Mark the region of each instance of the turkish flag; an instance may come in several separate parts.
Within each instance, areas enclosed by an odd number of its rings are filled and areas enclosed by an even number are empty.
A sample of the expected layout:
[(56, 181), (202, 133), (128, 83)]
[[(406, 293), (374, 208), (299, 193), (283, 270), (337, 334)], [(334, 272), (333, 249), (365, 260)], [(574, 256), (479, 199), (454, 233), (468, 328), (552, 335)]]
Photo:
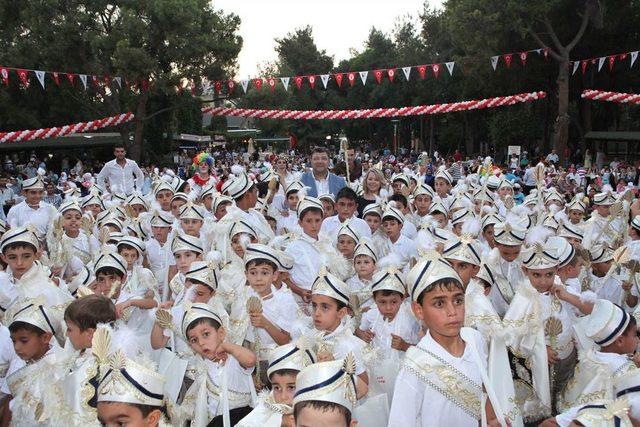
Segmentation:
[(316, 88), (315, 87), (316, 81), (316, 76), (314, 75), (310, 75), (312, 76), (308, 76), (309, 83), (312, 89)]
[(232, 93), (235, 87), (235, 82), (233, 80), (229, 80), (227, 83), (228, 93)]
[(393, 83), (395, 76), (395, 69), (388, 69), (387, 71), (387, 75), (391, 83), (392, 81)]
[(220, 81), (215, 81), (214, 84), (214, 90), (216, 93), (220, 93), (222, 89), (222, 82)]
[(272, 77), (270, 78), (268, 78), (267, 81), (268, 85), (272, 92), (275, 90), (276, 84), (276, 79)]
[(18, 75), (23, 85), (28, 88), (29, 86), (29, 82), (28, 71), (23, 69), (18, 69), (20, 70), (17, 70)]
[(543, 51), (543, 53), (546, 61), (548, 59), (549, 49), (547, 48), (546, 47)]
[(57, 72), (53, 72), (51, 73), (55, 83), (58, 87), (60, 84), (59, 73)]
[(519, 55), (521, 62), (523, 66), (526, 66), (526, 62), (528, 54), (528, 52), (521, 52)]
[(503, 56), (504, 60), (507, 66), (507, 68), (510, 68), (511, 63), (512, 59), (512, 54), (506, 54), (504, 55)]
[(253, 82), (256, 89), (261, 90), (263, 83), (263, 82), (262, 78), (255, 78)]
[(614, 56), (609, 56), (608, 59), (609, 66), (610, 72), (613, 68), (616, 57), (615, 54)]
[(584, 76), (588, 62), (587, 60), (583, 60), (582, 62), (581, 60), (581, 67), (582, 73)]
[(425, 65), (420, 65), (422, 66), (418, 66), (418, 70), (421, 78), (424, 79), (426, 78), (427, 68), (427, 66)]
[(439, 76), (440, 68), (440, 64), (432, 64), (431, 67), (434, 74), (436, 78), (436, 80)]
[(289, 133), (290, 147), (292, 150), (296, 148), (297, 146), (298, 140), (296, 136), (292, 133)]
[(338, 86), (338, 87), (342, 87), (341, 86), (343, 79), (343, 75), (342, 73), (341, 73), (334, 74), (334, 77)]
[(356, 73), (352, 72), (348, 73), (347, 75), (350, 86), (353, 86), (355, 83), (356, 77)]
[(97, 88), (99, 85), (99, 80), (97, 76), (96, 75), (92, 75), (91, 78), (93, 83)]
[[(149, 89), (149, 82), (147, 79), (143, 79), (141, 82), (142, 91), (145, 92)], [(194, 84), (192, 89), (195, 91), (195, 84)]]
[(9, 80), (9, 70), (5, 67), (0, 67), (0, 75), (5, 85), (8, 86)]
[(303, 79), (303, 77), (301, 76), (295, 76), (294, 79), (296, 86), (300, 91), (302, 85)]
[(72, 86), (74, 85), (75, 76), (76, 76), (75, 74), (71, 73), (67, 73), (66, 76)]
[(375, 78), (378, 84), (380, 84), (382, 79), (383, 74), (383, 70), (375, 70), (374, 73)]

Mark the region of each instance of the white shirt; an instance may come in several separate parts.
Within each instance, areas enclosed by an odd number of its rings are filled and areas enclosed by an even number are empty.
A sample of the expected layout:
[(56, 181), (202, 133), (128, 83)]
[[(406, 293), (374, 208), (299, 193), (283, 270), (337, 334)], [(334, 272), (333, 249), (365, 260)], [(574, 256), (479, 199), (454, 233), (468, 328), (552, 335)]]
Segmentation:
[(7, 221), (11, 228), (19, 228), (31, 223), (37, 230), (39, 235), (41, 236), (45, 235), (57, 212), (55, 208), (51, 205), (41, 201), (38, 208), (34, 209), (28, 205), (25, 201), (24, 201), (10, 208), (7, 217)]
[[(337, 235), (340, 228), (344, 223), (340, 221), (338, 215), (334, 215), (323, 220), (320, 231), (321, 234), (327, 236), (332, 241), (337, 241)], [(367, 223), (362, 218), (353, 217), (347, 221), (349, 221), (349, 225), (358, 233), (360, 239), (365, 238), (371, 238), (371, 230)]]
[(318, 180), (314, 174), (312, 173), (316, 186), (317, 192), (318, 195), (327, 194), (329, 194), (329, 188), (328, 177), (329, 176), (328, 172), (324, 179)]
[(6, 383), (6, 377), (25, 365), (25, 362), (16, 355), (8, 328), (4, 325), (0, 325), (0, 397), (4, 394), (11, 394)]
[(144, 175), (135, 161), (129, 159), (125, 159), (125, 164), (123, 168), (113, 159), (105, 164), (98, 176), (97, 180), (98, 186), (105, 188), (105, 179), (108, 180), (111, 193), (117, 192), (129, 195), (134, 191), (134, 183), (137, 190), (141, 192), (144, 182)]
[(390, 321), (386, 321), (375, 304), (370, 310), (363, 314), (359, 329), (364, 331), (369, 330), (375, 333), (375, 337), (371, 343), (374, 349), (381, 349), (395, 352), (399, 357), (404, 357), (404, 352), (392, 349), (391, 346), (392, 334), (399, 336), (406, 342), (410, 344), (415, 344), (419, 341), (418, 336), (420, 330), (420, 326), (418, 322), (411, 312), (410, 305), (406, 303), (402, 303), (394, 319)]

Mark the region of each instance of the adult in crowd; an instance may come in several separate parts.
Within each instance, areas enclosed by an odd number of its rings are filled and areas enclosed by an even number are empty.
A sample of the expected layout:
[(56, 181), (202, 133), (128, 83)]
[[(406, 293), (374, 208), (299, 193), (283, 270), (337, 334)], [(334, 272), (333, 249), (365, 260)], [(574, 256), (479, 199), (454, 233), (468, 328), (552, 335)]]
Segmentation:
[(376, 199), (381, 196), (381, 192), (387, 184), (383, 173), (380, 169), (372, 168), (366, 172), (362, 181), (362, 187), (363, 191), (362, 195), (358, 196), (357, 203), (358, 216), (362, 217), (363, 210), (368, 205), (376, 202)]
[(98, 175), (97, 184), (102, 188), (107, 188), (105, 179), (108, 183), (111, 191), (123, 192), (127, 195), (132, 194), (134, 190), (141, 190), (144, 183), (144, 176), (141, 170), (135, 161), (126, 158), (126, 150), (123, 144), (119, 143), (114, 146), (114, 159), (106, 163)]
[(301, 177), (302, 183), (308, 188), (307, 195), (314, 197), (325, 194), (331, 194), (336, 195), (346, 184), (345, 179), (329, 171), (329, 152), (327, 148), (323, 147), (315, 147), (311, 154), (311, 171), (303, 173)]
[(347, 158), (349, 166), (347, 175), (346, 163), (343, 161), (338, 164), (335, 168), (334, 171), (337, 175), (344, 176), (349, 182), (353, 182), (357, 180), (362, 176), (363, 170), (362, 164), (360, 160), (356, 158), (355, 150), (352, 148), (347, 149)]

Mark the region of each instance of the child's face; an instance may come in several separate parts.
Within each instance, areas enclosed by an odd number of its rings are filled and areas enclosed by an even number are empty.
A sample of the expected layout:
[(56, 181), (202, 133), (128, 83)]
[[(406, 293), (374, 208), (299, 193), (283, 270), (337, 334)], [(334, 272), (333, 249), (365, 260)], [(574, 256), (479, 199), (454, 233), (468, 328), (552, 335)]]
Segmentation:
[(578, 224), (583, 219), (583, 215), (581, 211), (577, 210), (569, 210), (568, 213), (568, 217), (573, 224)]
[(324, 207), (324, 213), (325, 217), (329, 217), (334, 215), (335, 214), (334, 205), (331, 201), (324, 199), (322, 199), (323, 209)]
[(208, 323), (201, 323), (192, 328), (187, 334), (189, 345), (193, 350), (206, 359), (212, 360), (216, 355), (216, 351), (221, 343), (224, 341), (225, 333), (224, 328), (221, 327), (217, 329)]
[(171, 208), (171, 199), (173, 196), (172, 192), (169, 190), (160, 190), (156, 195), (156, 200), (160, 206), (163, 211), (169, 211)]
[(401, 306), (403, 300), (403, 296), (398, 293), (394, 292), (389, 295), (382, 295), (382, 292), (377, 292), (374, 298), (377, 307), (381, 315), (388, 321), (392, 321), (397, 314)]
[(270, 378), (272, 387), (273, 395), (275, 402), (281, 404), (285, 404), (291, 406), (296, 389), (296, 375), (288, 374), (282, 375), (278, 373), (274, 373)]
[(186, 234), (196, 237), (200, 237), (200, 230), (203, 224), (203, 221), (198, 219), (185, 218), (181, 219), (181, 223), (182, 227)]
[(382, 223), (383, 230), (389, 239), (395, 242), (399, 238), (402, 228), (402, 224), (396, 219), (385, 219)]
[(225, 203), (220, 203), (216, 209), (214, 215), (217, 220), (219, 220), (225, 216), (227, 212), (227, 207), (231, 205), (230, 201)]
[(52, 336), (50, 333), (45, 333), (39, 336), (37, 333), (23, 329), (21, 329), (10, 335), (14, 346), (15, 353), (23, 360), (28, 361), (40, 359), (49, 349), (49, 343)]
[(438, 195), (442, 196), (446, 195), (449, 191), (451, 187), (451, 185), (445, 179), (441, 178), (436, 178), (435, 181), (435, 189)]
[(347, 312), (346, 306), (339, 310), (337, 303), (334, 299), (323, 295), (314, 294), (312, 297), (312, 315), (315, 328), (322, 331), (333, 331), (339, 326), (342, 319)]
[(370, 257), (365, 255), (360, 255), (355, 258), (354, 263), (354, 268), (358, 276), (358, 277), (365, 278), (370, 280), (375, 270), (375, 264), (374, 260)]
[(344, 257), (348, 259), (352, 259), (356, 244), (356, 243), (351, 237), (344, 235), (339, 235), (337, 242), (337, 249)]
[(186, 204), (186, 201), (182, 199), (175, 199), (177, 200), (173, 200), (170, 204), (172, 214), (177, 218), (179, 216), (179, 212), (181, 207)]
[(202, 201), (204, 206), (207, 211), (210, 211), (212, 206), (213, 198), (211, 195), (206, 195)]
[(187, 250), (183, 250), (178, 252), (174, 254), (174, 258), (176, 262), (176, 267), (180, 273), (186, 274), (188, 271), (192, 263), (198, 259), (198, 254), (195, 252)]
[(11, 270), (15, 278), (19, 278), (31, 268), (36, 258), (36, 254), (33, 248), (29, 246), (22, 246), (24, 247), (6, 248), (1, 257)]
[(138, 251), (133, 248), (124, 247), (120, 247), (118, 251), (118, 252), (127, 262), (127, 269), (130, 270), (132, 269), (134, 265), (138, 258)]
[[(111, 292), (111, 289), (114, 283), (119, 281), (121, 282), (123, 278), (114, 274), (108, 274), (101, 272), (97, 274), (96, 280), (97, 284), (95, 292), (96, 294), (106, 296), (108, 297)], [(116, 297), (119, 296), (119, 288), (112, 297), (118, 298)], [(120, 288), (120, 286), (117, 287)]]
[(444, 229), (446, 227), (448, 219), (447, 218), (445, 214), (439, 212), (432, 215), (433, 217), (436, 221), (438, 225), (438, 228)]
[(479, 271), (479, 266), (463, 261), (452, 259), (447, 258), (456, 272), (457, 272), (461, 279), (465, 290), (472, 277), (476, 276)]
[[(299, 412), (296, 421), (296, 427), (350, 427), (347, 423), (345, 415), (337, 408), (330, 408), (322, 409), (311, 406), (306, 406)], [(353, 419), (351, 426), (355, 426)]]
[(554, 268), (540, 269), (534, 269), (523, 268), (532, 285), (537, 291), (541, 293), (546, 292), (553, 286), (557, 268), (553, 267)]
[(404, 185), (404, 182), (397, 180), (392, 183), (392, 187), (394, 195), (395, 194), (402, 194), (402, 189)]
[(483, 229), (482, 233), (489, 246), (492, 248), (494, 248), (496, 244), (495, 242), (494, 235), (494, 225), (492, 224), (487, 226)]
[(314, 238), (317, 238), (319, 233), (323, 218), (321, 212), (311, 211), (303, 212), (303, 218), (299, 219), (299, 223), (304, 233)]
[(521, 247), (520, 245), (512, 246), (504, 245), (499, 243), (496, 245), (498, 248), (501, 256), (505, 261), (510, 262), (516, 260), (520, 253)]
[(153, 226), (151, 227), (154, 238), (159, 242), (166, 242), (168, 235), (172, 228), (168, 227), (161, 227)]
[(373, 234), (377, 231), (381, 224), (381, 219), (378, 215), (372, 214), (365, 216), (365, 218), (364, 219), (369, 226), (372, 234)]
[(460, 330), (464, 323), (465, 310), (464, 303), (464, 293), (462, 289), (452, 285), (450, 290), (443, 286), (438, 286), (423, 295), (422, 305), (415, 302), (412, 303), (412, 308), (417, 318), (421, 320), (426, 327), (431, 331), (432, 337), (455, 337), (459, 335)]
[[(194, 283), (188, 280), (185, 281), (185, 286), (189, 288), (192, 296), (193, 296), (193, 303), (207, 303), (215, 295), (215, 291), (209, 287), (200, 283)], [(193, 289), (191, 290), (192, 285)]]
[(117, 427), (121, 426), (134, 427), (158, 427), (161, 416), (161, 412), (159, 409), (151, 411), (145, 418), (140, 409), (130, 404), (119, 402), (99, 402), (97, 406), (98, 418), (102, 426), (109, 427)]
[(74, 322), (69, 320), (65, 320), (66, 325), (67, 327), (66, 334), (73, 346), (77, 350), (83, 350), (92, 347), (92, 340), (95, 329), (89, 328), (85, 330), (81, 330), (79, 326)]
[(25, 196), (25, 200), (28, 205), (37, 205), (42, 199), (44, 195), (44, 190), (38, 189), (30, 189), (32, 190), (28, 190), (24, 191)]
[(346, 198), (341, 198), (336, 201), (336, 207), (338, 214), (339, 220), (342, 222), (352, 217), (357, 209), (357, 205), (356, 201)]
[(245, 236), (250, 237), (248, 234), (244, 233), (239, 233), (235, 235), (234, 235), (231, 240), (231, 247), (238, 257), (243, 258), (244, 258), (244, 248), (241, 243), (241, 236)]
[(452, 230), (455, 235), (460, 236), (461, 234), (461, 229), (463, 224), (464, 223), (460, 222), (453, 225)]
[(620, 354), (633, 354), (640, 342), (637, 334), (638, 330), (637, 325), (633, 325), (628, 328), (628, 330), (615, 340), (616, 352)]
[(147, 211), (145, 207), (146, 206), (144, 206), (140, 204), (135, 204), (131, 206), (134, 216), (134, 218), (138, 218), (139, 215)]
[(82, 215), (80, 211), (75, 210), (71, 210), (65, 212), (63, 216), (63, 227), (66, 232), (76, 233), (79, 231), (82, 221)]
[(261, 296), (267, 295), (271, 290), (271, 286), (277, 277), (277, 271), (274, 270), (272, 266), (265, 264), (256, 265), (255, 263), (250, 263), (246, 271), (246, 277), (252, 289)]
[(611, 266), (611, 261), (606, 261), (608, 262), (596, 263), (592, 263), (592, 267), (593, 271), (598, 277), (602, 277), (606, 275), (609, 270)]
[(598, 213), (600, 216), (605, 217), (609, 216), (610, 212), (610, 206), (608, 205), (595, 205), (595, 209)]
[(422, 216), (426, 215), (428, 212), (432, 202), (431, 197), (425, 194), (422, 194), (417, 196), (414, 200), (414, 205), (416, 209), (418, 214)]
[(297, 192), (293, 192), (295, 193), (290, 193), (287, 197), (287, 202), (290, 210), (295, 210), (297, 206), (299, 201), (299, 197)]
[(91, 212), (94, 218), (103, 210), (99, 204), (90, 204), (84, 207), (84, 209), (85, 212)]

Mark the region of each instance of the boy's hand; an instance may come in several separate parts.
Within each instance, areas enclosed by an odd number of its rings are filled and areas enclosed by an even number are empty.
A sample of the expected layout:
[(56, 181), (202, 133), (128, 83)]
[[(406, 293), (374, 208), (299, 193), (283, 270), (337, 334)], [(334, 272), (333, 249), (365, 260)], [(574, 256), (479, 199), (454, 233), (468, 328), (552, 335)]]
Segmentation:
[(566, 299), (569, 294), (564, 285), (558, 284), (554, 284), (549, 290), (552, 295), (554, 295), (561, 300), (566, 300)]
[(258, 328), (264, 328), (265, 326), (265, 319), (262, 313), (249, 313), (250, 321), (253, 327)]
[(317, 356), (318, 362), (323, 362), (332, 361), (335, 359), (334, 358), (333, 354), (326, 351), (321, 351), (317, 353)]
[(302, 298), (305, 303), (309, 303), (311, 302), (312, 294), (311, 290), (302, 290), (301, 298)]
[(294, 418), (292, 414), (286, 414), (288, 415), (283, 415), (282, 418), (281, 427), (295, 427), (295, 425)]
[(356, 329), (355, 335), (367, 343), (370, 343), (373, 339), (375, 337), (375, 333), (369, 330), (364, 330)]
[(401, 351), (407, 351), (407, 349), (411, 346), (399, 336), (392, 334), (391, 335), (392, 339), (391, 343), (391, 347), (394, 349)]
[(159, 308), (166, 309), (168, 309), (172, 307), (174, 303), (174, 301), (170, 300), (165, 302), (164, 302), (159, 305)]
[(623, 281), (621, 286), (624, 291), (629, 292), (630, 292), (632, 287), (632, 283), (629, 281)]
[(560, 360), (558, 357), (556, 352), (552, 350), (550, 346), (546, 346), (547, 351), (548, 361), (549, 365), (558, 363)]

